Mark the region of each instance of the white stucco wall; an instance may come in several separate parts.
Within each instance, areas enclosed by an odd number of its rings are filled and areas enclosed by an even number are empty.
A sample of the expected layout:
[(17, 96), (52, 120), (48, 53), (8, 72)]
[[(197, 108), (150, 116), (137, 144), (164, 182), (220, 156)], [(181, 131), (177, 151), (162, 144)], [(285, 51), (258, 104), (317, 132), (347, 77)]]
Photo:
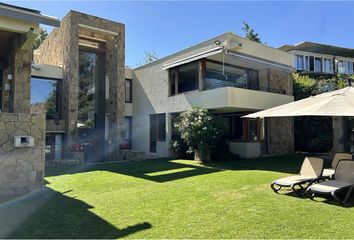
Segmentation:
[[(132, 126), (133, 130), (132, 137), (132, 148), (138, 150), (149, 152), (149, 114), (166, 113), (166, 141), (157, 143), (157, 153), (161, 156), (168, 156), (171, 139), (170, 114), (171, 113), (184, 111), (194, 105), (210, 109), (217, 109), (232, 108), (236, 111), (256, 111), (286, 103), (293, 101), (293, 97), (285, 95), (264, 92), (245, 89), (231, 88), (222, 88), (199, 92), (195, 91), (179, 94), (169, 97), (168, 94), (168, 70), (163, 70), (164, 65), (211, 48), (215, 48), (214, 40), (219, 40), (223, 42), (227, 41), (227, 34), (224, 34), (183, 51), (139, 68), (135, 69), (132, 74), (133, 78), (133, 93)], [(266, 59), (278, 62), (285, 65), (291, 65), (291, 57), (288, 53), (262, 45), (251, 43), (247, 40), (244, 40), (233, 37), (243, 42), (243, 48), (242, 53), (247, 53), (255, 55), (259, 54)], [(254, 144), (250, 144), (247, 149), (256, 148)], [(260, 153), (260, 147), (255, 150), (256, 154)]]
[(261, 147), (259, 142), (250, 142), (246, 143), (236, 142), (230, 142), (229, 144), (230, 148), (230, 152), (240, 155), (241, 158), (256, 158), (261, 156)]

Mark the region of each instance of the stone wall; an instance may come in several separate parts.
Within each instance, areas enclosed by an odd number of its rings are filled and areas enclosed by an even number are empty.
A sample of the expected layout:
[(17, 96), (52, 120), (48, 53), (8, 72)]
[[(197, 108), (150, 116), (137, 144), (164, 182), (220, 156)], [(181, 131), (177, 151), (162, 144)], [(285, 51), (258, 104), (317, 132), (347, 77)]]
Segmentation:
[(291, 76), (291, 72), (289, 71), (285, 71), (273, 69), (268, 69), (268, 85), (270, 89), (274, 89), (278, 91), (283, 94), (289, 95), (293, 95), (293, 86)]
[[(12, 41), (11, 50), (7, 60), (8, 66), (3, 72), (3, 80), (4, 78), (3, 86), (8, 83), (11, 87), (11, 90), (5, 90), (2, 86), (2, 106), (0, 106), (2, 112), (30, 113), (30, 82), (32, 54), (32, 50), (22, 50), (20, 47), (22, 39), (20, 34), (15, 34), (15, 35)], [(12, 79), (7, 78), (8, 74), (12, 74)]]
[[(40, 189), (44, 185), (45, 145), (45, 114), (36, 114), (38, 115), (19, 113), (0, 113), (0, 196), (0, 201), (2, 201), (26, 194), (34, 190)], [(32, 136), (34, 139), (34, 147), (28, 147), (14, 148), (14, 136), (20, 136), (23, 135)]]
[[(77, 143), (78, 139), (77, 131), (78, 113), (79, 75), (79, 36), (83, 36), (94, 39), (103, 39), (106, 43), (106, 60), (105, 64), (106, 76), (105, 76), (109, 83), (109, 98), (106, 102), (105, 110), (105, 114), (108, 118), (109, 130), (109, 138), (106, 142), (106, 152), (112, 152), (122, 140), (120, 136), (120, 131), (124, 123), (124, 116), (125, 94), (124, 88), (125, 78), (125, 26), (119, 23), (77, 12), (71, 10), (61, 22), (61, 26), (53, 31), (37, 50), (34, 57), (35, 62), (41, 64), (46, 64), (58, 66), (63, 68), (64, 74), (62, 85), (62, 114), (66, 130), (64, 146), (69, 149), (71, 144)], [(89, 30), (81, 26), (88, 26), (102, 31)], [(117, 33), (117, 35), (106, 34), (105, 31)], [(55, 127), (51, 124), (50, 128)]]
[(268, 121), (268, 127), (269, 154), (286, 154), (293, 153), (294, 151), (294, 122), (292, 117), (282, 118), (284, 117), (280, 118), (269, 118)]

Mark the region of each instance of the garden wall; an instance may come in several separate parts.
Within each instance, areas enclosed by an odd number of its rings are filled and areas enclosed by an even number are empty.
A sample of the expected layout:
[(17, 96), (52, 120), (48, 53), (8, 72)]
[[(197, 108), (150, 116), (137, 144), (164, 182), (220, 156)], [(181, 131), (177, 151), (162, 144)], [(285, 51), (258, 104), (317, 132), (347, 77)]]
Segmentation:
[[(6, 113), (0, 113), (0, 202), (6, 200), (19, 196), (24, 195), (32, 191), (40, 189), (43, 185), (44, 181), (45, 151), (45, 114)], [(33, 147), (15, 147), (14, 140), (14, 136), (29, 136), (33, 137), (34, 141)]]

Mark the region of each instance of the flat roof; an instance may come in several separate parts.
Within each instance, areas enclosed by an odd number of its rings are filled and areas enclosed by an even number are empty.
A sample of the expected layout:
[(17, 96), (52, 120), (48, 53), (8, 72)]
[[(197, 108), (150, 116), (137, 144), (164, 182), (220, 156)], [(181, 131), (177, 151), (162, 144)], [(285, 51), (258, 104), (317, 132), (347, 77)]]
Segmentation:
[(3, 16), (16, 19), (47, 25), (55, 27), (59, 27), (60, 26), (60, 22), (58, 18), (42, 14), (39, 10), (32, 9), (21, 7), (0, 2), (0, 16)]

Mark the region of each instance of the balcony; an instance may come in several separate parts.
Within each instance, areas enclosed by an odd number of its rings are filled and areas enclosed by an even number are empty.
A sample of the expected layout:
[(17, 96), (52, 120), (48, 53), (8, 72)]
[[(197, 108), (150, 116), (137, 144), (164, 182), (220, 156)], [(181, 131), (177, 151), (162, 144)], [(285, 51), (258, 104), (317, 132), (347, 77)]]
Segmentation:
[(251, 111), (251, 112), (265, 109), (288, 103), (293, 101), (295, 97), (287, 95), (261, 91), (241, 88), (229, 87), (223, 87), (202, 91), (193, 91), (175, 95), (169, 98), (170, 102), (169, 105), (169, 112), (174, 112), (183, 111), (193, 106), (197, 106), (208, 109), (212, 109), (218, 111)]

